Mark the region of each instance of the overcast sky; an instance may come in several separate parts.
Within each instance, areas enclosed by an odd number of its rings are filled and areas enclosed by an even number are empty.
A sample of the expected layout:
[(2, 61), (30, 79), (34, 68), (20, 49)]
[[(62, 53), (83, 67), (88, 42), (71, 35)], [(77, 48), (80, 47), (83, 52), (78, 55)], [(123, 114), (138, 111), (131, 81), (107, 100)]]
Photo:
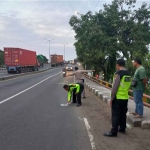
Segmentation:
[[(84, 0), (67, 0), (69, 1), (63, 0), (53, 0), (55, 1), (49, 0), (0, 0), (0, 49), (4, 50), (3, 47), (20, 47), (20, 48), (32, 50), (37, 52), (37, 54), (42, 54), (48, 57), (49, 51), (48, 52), (49, 46), (48, 42), (44, 39), (54, 39), (54, 41), (51, 41), (51, 54), (64, 54), (63, 46), (59, 44), (63, 44), (68, 43), (66, 46), (66, 60), (71, 60), (76, 58), (75, 48), (72, 44), (75, 42), (74, 37), (74, 32), (71, 28), (68, 22), (71, 16), (74, 15), (74, 12), (77, 11), (82, 14), (84, 14), (89, 11), (95, 12), (103, 8), (103, 3), (111, 3), (111, 0), (99, 0), (101, 1), (93, 0), (88, 1)], [(138, 0), (139, 6), (143, 1)], [(148, 0), (145, 1), (150, 4)]]

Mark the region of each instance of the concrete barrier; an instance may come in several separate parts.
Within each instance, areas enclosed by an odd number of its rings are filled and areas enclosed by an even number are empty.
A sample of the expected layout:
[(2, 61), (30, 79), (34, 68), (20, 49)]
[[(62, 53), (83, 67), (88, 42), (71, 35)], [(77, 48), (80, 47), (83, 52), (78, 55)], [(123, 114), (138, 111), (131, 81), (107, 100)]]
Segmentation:
[(0, 70), (6, 70), (6, 68), (0, 68)]
[(103, 97), (103, 93), (102, 92), (98, 92), (98, 97), (101, 98)]
[(92, 88), (92, 92), (94, 93), (95, 89), (96, 88)]
[[(142, 127), (144, 129), (150, 129), (150, 109), (145, 107), (145, 114), (143, 118), (134, 118), (134, 116), (133, 115), (127, 115), (127, 121), (131, 126), (136, 127)], [(96, 83), (93, 83), (93, 81), (90, 82), (88, 78), (88, 83), (86, 83), (86, 87), (91, 91), (102, 100), (108, 105), (110, 106), (110, 94), (108, 94), (109, 92), (104, 89), (104, 86), (102, 90), (101, 87), (96, 85)], [(132, 105), (132, 109), (134, 109), (135, 105), (133, 101), (134, 100), (129, 100), (129, 104), (130, 108)], [(109, 90), (108, 88), (107, 90)], [(129, 112), (127, 113), (129, 114)], [(101, 91), (103, 92), (100, 92)]]
[(98, 96), (98, 92), (101, 92), (99, 90), (95, 90), (95, 95)]
[(141, 125), (142, 129), (150, 129), (150, 120), (146, 120), (142, 121)]

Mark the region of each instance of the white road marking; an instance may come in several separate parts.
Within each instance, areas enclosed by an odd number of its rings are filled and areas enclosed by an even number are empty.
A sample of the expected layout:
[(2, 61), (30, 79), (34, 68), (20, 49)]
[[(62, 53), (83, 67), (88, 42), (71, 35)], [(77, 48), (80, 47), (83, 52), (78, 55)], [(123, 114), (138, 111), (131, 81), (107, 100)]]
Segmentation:
[(61, 106), (68, 106), (68, 104), (61, 104)]
[(78, 117), (78, 119), (83, 120), (81, 117)]
[(0, 104), (4, 103), (4, 102), (8, 101), (13, 98), (31, 89), (38, 85), (51, 78), (61, 73), (60, 71), (59, 73), (58, 73), (47, 78), (32, 86), (14, 95), (6, 99), (1, 101)]
[(87, 119), (85, 117), (84, 119), (85, 125), (87, 130), (90, 141), (92, 149), (92, 150), (96, 150), (95, 143), (94, 142), (94, 138), (91, 132), (90, 131), (90, 126)]

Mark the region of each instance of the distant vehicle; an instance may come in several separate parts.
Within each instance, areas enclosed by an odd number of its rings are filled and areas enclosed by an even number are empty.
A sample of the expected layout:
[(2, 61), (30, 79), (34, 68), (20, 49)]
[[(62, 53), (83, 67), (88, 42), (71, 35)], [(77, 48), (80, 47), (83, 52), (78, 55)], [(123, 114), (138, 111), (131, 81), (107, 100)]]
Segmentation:
[(72, 65), (68, 65), (66, 68), (67, 71), (73, 71), (73, 66)]
[(74, 60), (70, 60), (70, 64), (74, 64)]
[(38, 55), (37, 58), (39, 65), (39, 67), (42, 67), (43, 69), (44, 65), (44, 59), (42, 55)]
[(7, 67), (7, 72), (10, 73), (22, 73), (22, 72), (24, 73), (29, 71), (33, 71), (37, 70), (38, 72), (38, 62), (36, 56), (36, 52), (32, 51), (19, 48), (11, 48), (5, 47), (4, 50), (4, 60), (5, 64)]
[(59, 55), (53, 54), (55, 55), (51, 55), (51, 66), (54, 67), (59, 66), (63, 66), (64, 64), (63, 55)]
[(66, 68), (63, 68), (62, 73), (63, 73), (63, 77), (66, 77)]

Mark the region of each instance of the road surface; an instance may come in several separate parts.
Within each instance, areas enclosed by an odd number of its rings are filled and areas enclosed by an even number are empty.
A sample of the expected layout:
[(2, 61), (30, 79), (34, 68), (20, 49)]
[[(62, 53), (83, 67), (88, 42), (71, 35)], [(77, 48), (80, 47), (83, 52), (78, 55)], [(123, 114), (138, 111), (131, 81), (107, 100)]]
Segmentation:
[(67, 78), (62, 77), (61, 68), (56, 68), (39, 74), (30, 75), (9, 80), (0, 82), (0, 121), (0, 150), (92, 150), (91, 145), (88, 134), (87, 129), (83, 120), (82, 108), (75, 105), (73, 105), (66, 107), (62, 107), (61, 104), (66, 104), (67, 100), (67, 92), (62, 89), (64, 83), (73, 83), (73, 77)]
[[(7, 70), (0, 70), (0, 77), (6, 76), (10, 76), (15, 74), (9, 74), (8, 75)], [(45, 64), (43, 68), (39, 68), (39, 70), (42, 70), (50, 68), (50, 65), (49, 64)]]
[(83, 105), (82, 107), (76, 107), (76, 105), (72, 104), (69, 106), (60, 106), (67, 103), (67, 92), (62, 88), (63, 84), (72, 83), (73, 81), (73, 77), (63, 78), (61, 72), (62, 68), (56, 68), (42, 73), (30, 75), (25, 76), (5, 81), (0, 81), (0, 150), (149, 150), (150, 144), (149, 140), (150, 136), (150, 131), (146, 130), (145, 131), (140, 128), (127, 129), (127, 134), (123, 135), (119, 133), (117, 138), (108, 138), (103, 136), (103, 133), (110, 130), (111, 126), (111, 110), (106, 103), (101, 100), (90, 92), (86, 90), (86, 94), (87, 98), (83, 100), (82, 99)]

